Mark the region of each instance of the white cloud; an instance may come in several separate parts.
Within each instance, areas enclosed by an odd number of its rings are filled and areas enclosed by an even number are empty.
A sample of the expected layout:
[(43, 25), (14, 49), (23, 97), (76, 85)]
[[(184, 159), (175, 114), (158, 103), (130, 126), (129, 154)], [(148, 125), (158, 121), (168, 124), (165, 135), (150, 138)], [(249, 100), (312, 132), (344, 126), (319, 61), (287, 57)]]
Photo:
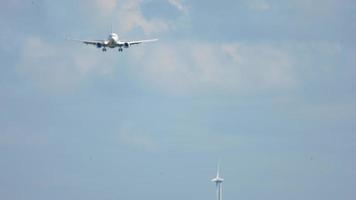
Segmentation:
[(186, 6), (179, 0), (168, 0), (168, 2), (172, 5), (178, 10), (186, 14), (188, 13), (188, 10)]
[(27, 39), (23, 47), (21, 56), (18, 65), (18, 69), (21, 74), (37, 83), (39, 86), (49, 90), (69, 90), (75, 86), (77, 86), (84, 80), (92, 75), (106, 76), (111, 74), (114, 69), (113, 58), (105, 58), (100, 55), (96, 49), (86, 51), (81, 53), (75, 50), (75, 44), (71, 44), (70, 48), (67, 44), (50, 43), (36, 37), (32, 37)]
[(139, 53), (132, 59), (139, 61), (134, 64), (140, 68), (137, 71), (142, 73), (140, 78), (146, 85), (150, 85), (154, 88), (168, 93), (185, 95), (183, 94), (218, 92), (232, 94), (237, 94), (245, 92), (254, 92), (262, 90), (272, 90), (289, 89), (295, 87), (297, 82), (297, 78), (294, 72), (294, 61), (289, 53), (281, 49), (268, 45), (257, 45), (225, 44), (221, 45), (192, 43), (181, 43), (179, 44), (164, 45), (152, 47), (150, 51), (144, 54)]
[[(142, 12), (142, 6), (144, 2), (143, 0), (119, 0), (116, 7), (117, 11), (114, 15), (114, 19), (115, 27), (118, 27), (122, 33), (128, 32), (136, 28), (140, 28), (146, 34), (159, 33), (163, 32), (167, 32), (175, 28), (174, 26), (175, 22), (162, 18), (153, 18), (149, 19), (144, 16)], [(181, 1), (177, 0), (167, 0), (170, 4), (174, 6), (177, 10), (181, 11), (182, 15), (187, 14), (188, 11)]]
[(112, 13), (116, 8), (117, 4), (117, 0), (95, 0), (95, 4), (102, 14), (106, 14), (107, 15), (112, 14)]
[(142, 0), (121, 0), (118, 4), (118, 11), (115, 18), (115, 26), (119, 27), (121, 32), (128, 32), (132, 30), (137, 27), (141, 28), (145, 34), (157, 33), (162, 32), (166, 32), (172, 28), (172, 24), (166, 20), (162, 19), (146, 19), (141, 11)]
[[(175, 41), (171, 43), (159, 41), (160, 42), (133, 47), (122, 52), (129, 57), (127, 64), (131, 67), (129, 79), (139, 82), (144, 90), (152, 90), (167, 94), (180, 95), (220, 94), (237, 95), (255, 94), (261, 92), (282, 92), (295, 89), (300, 86), (303, 75), (299, 73), (312, 65), (315, 58), (309, 55), (330, 55), (339, 54), (343, 49), (338, 45), (326, 44), (322, 43), (281, 45), (269, 44), (233, 43), (226, 44), (198, 43)], [(44, 41), (33, 36), (25, 42), (18, 66), (19, 71), (26, 77), (32, 80), (40, 86), (50, 90), (69, 90), (74, 89), (93, 76), (102, 76), (119, 78), (117, 74), (112, 73), (116, 67), (116, 51), (110, 51), (104, 54), (94, 47), (87, 47), (80, 44), (59, 44)]]
[[(129, 32), (137, 28), (141, 29), (145, 34), (149, 34), (167, 32), (174, 29), (178, 19), (173, 20), (164, 18), (147, 18), (142, 11), (144, 6), (151, 3), (150, 1), (138, 0), (95, 0), (85, 1), (81, 0), (82, 8), (89, 16), (89, 18), (97, 24), (108, 24), (112, 23), (113, 27), (122, 34)], [(165, 0), (160, 3), (167, 3), (171, 5), (180, 12), (181, 16), (184, 16), (189, 13), (187, 7), (179, 0)], [(93, 10), (95, 11), (93, 14)]]

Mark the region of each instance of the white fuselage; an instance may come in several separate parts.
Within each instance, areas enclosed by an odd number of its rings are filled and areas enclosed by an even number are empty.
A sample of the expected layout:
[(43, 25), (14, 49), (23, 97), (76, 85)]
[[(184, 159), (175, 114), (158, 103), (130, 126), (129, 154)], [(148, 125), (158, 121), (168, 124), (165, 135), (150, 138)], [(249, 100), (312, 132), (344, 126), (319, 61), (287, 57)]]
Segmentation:
[(109, 36), (107, 41), (106, 42), (106, 43), (109, 48), (113, 48), (117, 47), (120, 42), (119, 39), (118, 35), (114, 33), (111, 33)]

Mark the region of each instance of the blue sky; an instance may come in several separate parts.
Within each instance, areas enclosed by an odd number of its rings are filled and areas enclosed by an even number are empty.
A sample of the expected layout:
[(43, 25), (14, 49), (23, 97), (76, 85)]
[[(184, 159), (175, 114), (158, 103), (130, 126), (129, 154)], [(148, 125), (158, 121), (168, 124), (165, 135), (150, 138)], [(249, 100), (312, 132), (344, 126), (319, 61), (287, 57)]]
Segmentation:
[[(356, 3), (350, 0), (290, 0), (286, 1), (268, 0), (209, 1), (165, 0), (92, 0), (86, 1), (6, 0), (0, 2), (0, 60), (0, 193), (2, 198), (11, 200), (80, 199), (128, 200), (151, 199), (194, 199), (215, 200), (215, 185), (209, 181), (215, 174), (217, 160), (221, 160), (224, 182), (224, 199), (324, 199), (354, 199), (356, 195), (354, 188), (355, 183), (356, 121), (355, 66)], [(159, 37), (159, 42), (133, 47), (120, 53), (113, 49), (105, 53), (95, 48), (64, 40), (65, 36), (83, 39), (99, 39), (108, 37), (111, 24), (122, 39), (132, 40)]]

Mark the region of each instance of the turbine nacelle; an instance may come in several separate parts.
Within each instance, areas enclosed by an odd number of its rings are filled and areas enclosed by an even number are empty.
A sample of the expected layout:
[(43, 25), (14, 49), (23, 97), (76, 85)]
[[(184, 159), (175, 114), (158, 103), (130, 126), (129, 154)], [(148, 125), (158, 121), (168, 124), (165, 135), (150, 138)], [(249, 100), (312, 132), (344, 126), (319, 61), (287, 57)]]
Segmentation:
[(219, 177), (215, 177), (217, 178), (213, 178), (211, 181), (213, 182), (220, 183), (224, 181), (224, 179)]

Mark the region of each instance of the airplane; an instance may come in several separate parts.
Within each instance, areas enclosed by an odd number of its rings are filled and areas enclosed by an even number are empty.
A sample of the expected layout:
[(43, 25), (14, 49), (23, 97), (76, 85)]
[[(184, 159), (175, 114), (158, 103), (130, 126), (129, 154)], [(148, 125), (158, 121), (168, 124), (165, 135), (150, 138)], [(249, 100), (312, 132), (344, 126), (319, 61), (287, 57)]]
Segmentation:
[(107, 48), (113, 48), (111, 49), (118, 47), (118, 51), (121, 52), (123, 51), (123, 48), (128, 48), (133, 45), (144, 43), (157, 41), (158, 39), (139, 40), (135, 41), (121, 41), (119, 38), (118, 34), (114, 33), (111, 33), (108, 38), (109, 39), (103, 40), (87, 40), (69, 39), (69, 40), (81, 42), (88, 45), (94, 45), (98, 48), (102, 48), (102, 51), (105, 52), (107, 51)]

